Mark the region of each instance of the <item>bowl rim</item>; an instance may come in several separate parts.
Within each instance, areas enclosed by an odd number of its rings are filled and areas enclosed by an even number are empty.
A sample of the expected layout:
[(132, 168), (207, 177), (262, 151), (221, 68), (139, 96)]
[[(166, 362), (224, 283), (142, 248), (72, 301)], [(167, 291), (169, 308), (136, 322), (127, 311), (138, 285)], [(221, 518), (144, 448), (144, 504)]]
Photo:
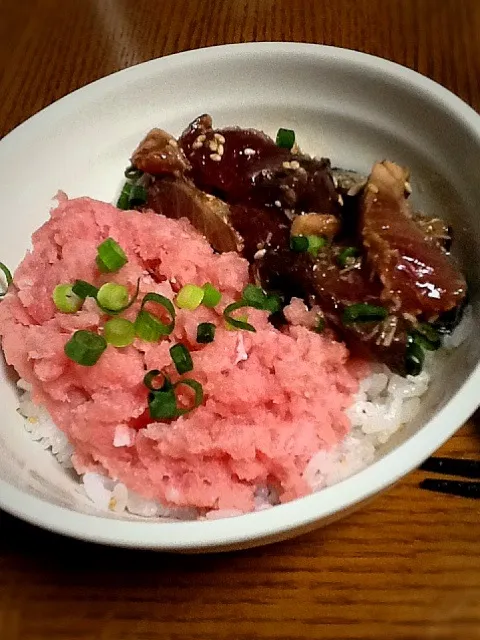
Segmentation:
[[(81, 513), (49, 502), (15, 487), (0, 478), (0, 508), (31, 523), (57, 533), (88, 541), (123, 547), (169, 551), (194, 550), (206, 551), (229, 546), (252, 546), (257, 541), (286, 537), (294, 530), (312, 528), (315, 522), (348, 510), (388, 487), (418, 466), (457, 430), (479, 406), (477, 390), (480, 384), (480, 362), (451, 400), (417, 433), (383, 457), (355, 475), (321, 491), (268, 510), (215, 520), (179, 522), (157, 522), (113, 519), (105, 516)], [(353, 50), (317, 44), (285, 42), (252, 42), (216, 46), (186, 51), (155, 59), (118, 71), (76, 90), (38, 112), (6, 135), (0, 143), (0, 154), (7, 153), (10, 147), (29, 134), (31, 127), (48, 125), (99, 95), (115, 88), (119, 82), (141, 79), (163, 71), (217, 60), (220, 55), (226, 60), (249, 54), (257, 56), (283, 55), (297, 57), (318, 62), (334, 60), (362, 68), (394, 80), (397, 84), (415, 88), (420, 99), (438, 103), (453, 118), (460, 119), (480, 147), (480, 115), (449, 90), (415, 71), (385, 59)]]

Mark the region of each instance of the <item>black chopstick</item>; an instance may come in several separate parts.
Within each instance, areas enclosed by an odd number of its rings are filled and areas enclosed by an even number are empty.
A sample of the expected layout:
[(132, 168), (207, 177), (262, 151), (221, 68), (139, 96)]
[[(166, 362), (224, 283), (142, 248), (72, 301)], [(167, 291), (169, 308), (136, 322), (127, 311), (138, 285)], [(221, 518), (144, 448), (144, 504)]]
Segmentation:
[(437, 473), (444, 475), (448, 475), (474, 479), (480, 479), (480, 460), (459, 459), (444, 457), (431, 457), (424, 462), (420, 467), (421, 470)]
[[(447, 457), (431, 457), (420, 466), (420, 470), (457, 477), (476, 479), (480, 479), (480, 460), (458, 459)], [(431, 478), (427, 478), (420, 483), (420, 488), (430, 491), (445, 494), (474, 499), (480, 499), (480, 482), (476, 482), (460, 480), (444, 480)]]
[(475, 499), (480, 499), (480, 482), (459, 481), (447, 480), (438, 480), (430, 478), (427, 478), (420, 483), (420, 488), (439, 493)]

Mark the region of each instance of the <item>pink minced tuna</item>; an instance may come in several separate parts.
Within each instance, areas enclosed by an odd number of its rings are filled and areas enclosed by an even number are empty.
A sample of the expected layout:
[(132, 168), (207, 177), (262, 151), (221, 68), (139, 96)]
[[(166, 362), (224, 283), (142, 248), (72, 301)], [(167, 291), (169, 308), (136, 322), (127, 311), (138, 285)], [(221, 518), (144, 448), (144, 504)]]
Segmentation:
[[(151, 213), (122, 212), (112, 206), (86, 198), (68, 200), (63, 196), (50, 218), (33, 236), (33, 249), (17, 269), (12, 290), (0, 305), (0, 331), (7, 360), (33, 388), (33, 401), (46, 407), (58, 427), (67, 434), (76, 451), (72, 460), (79, 474), (93, 469), (120, 481), (144, 496), (172, 505), (186, 505), (207, 508), (252, 510), (257, 486), (274, 486), (283, 502), (310, 492), (302, 474), (308, 461), (320, 448), (330, 448), (344, 438), (350, 427), (345, 411), (358, 387), (356, 368), (347, 362), (347, 348), (299, 325), (282, 332), (270, 325), (265, 312), (249, 310), (248, 319), (256, 328), (256, 333), (226, 330), (222, 316), (223, 306), (238, 298), (248, 279), (248, 263), (236, 254), (214, 254), (208, 243), (184, 220), (176, 221)], [(91, 298), (86, 301), (82, 310), (73, 315), (57, 312), (51, 297), (55, 285), (82, 279), (98, 286), (109, 280), (123, 283), (133, 292), (139, 277), (141, 294), (154, 291), (173, 299), (178, 288), (187, 282), (202, 285), (208, 281), (222, 291), (223, 297), (218, 309), (178, 310), (174, 334), (154, 345), (137, 339), (132, 346), (120, 349), (109, 346), (94, 367), (82, 367), (64, 356), (64, 345), (76, 329), (100, 330), (106, 319)], [(182, 342), (191, 350), (195, 369), (187, 375), (202, 383), (205, 395), (204, 405), (171, 423), (154, 423), (149, 418), (144, 375), (147, 370), (164, 368), (177, 380), (168, 349), (175, 342)], [(127, 253), (129, 263), (116, 274), (101, 275), (95, 265), (97, 247), (106, 237), (113, 237)], [(201, 321), (217, 324), (215, 341), (206, 345), (196, 344), (196, 328)], [(138, 303), (124, 315), (133, 320), (138, 310)]]

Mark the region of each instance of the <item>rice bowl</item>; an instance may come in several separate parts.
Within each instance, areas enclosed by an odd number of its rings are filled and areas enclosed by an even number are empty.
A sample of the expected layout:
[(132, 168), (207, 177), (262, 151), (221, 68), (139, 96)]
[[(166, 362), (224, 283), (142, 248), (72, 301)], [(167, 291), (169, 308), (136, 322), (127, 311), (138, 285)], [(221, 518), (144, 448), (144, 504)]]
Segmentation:
[[(417, 436), (408, 441), (408, 439), (412, 432), (407, 429), (404, 435), (400, 436), (407, 441), (402, 447), (403, 452), (410, 444), (410, 454), (407, 454), (408, 464), (404, 457), (402, 457), (403, 462), (401, 464), (397, 454), (399, 453), (400, 449), (389, 455), (390, 463), (392, 462), (392, 455), (397, 457), (397, 464), (389, 464), (390, 467), (388, 475), (388, 481), (382, 473), (382, 479), (378, 478), (375, 482), (376, 473), (383, 468), (385, 473), (386, 469), (385, 465), (386, 459), (370, 467), (355, 478), (356, 490), (354, 490), (354, 485), (350, 484), (347, 489), (347, 483), (342, 483), (335, 488), (329, 489), (322, 494), (320, 492), (318, 495), (311, 498), (305, 498), (290, 505), (284, 505), (278, 506), (273, 509), (269, 509), (269, 521), (272, 526), (268, 528), (269, 532), (263, 528), (268, 520), (263, 517), (261, 512), (252, 514), (248, 516), (243, 516), (247, 531), (243, 534), (240, 537), (247, 538), (251, 538), (251, 536), (257, 537), (259, 534), (252, 534), (252, 530), (247, 523), (252, 521), (251, 518), (255, 519), (254, 522), (259, 522), (258, 526), (262, 529), (267, 536), (271, 534), (276, 527), (276, 531), (291, 529), (297, 526), (292, 522), (298, 522), (297, 517), (300, 517), (304, 525), (309, 520), (312, 522), (317, 519), (318, 514), (321, 513), (325, 514), (330, 511), (336, 511), (340, 505), (334, 500), (333, 504), (331, 501), (334, 496), (341, 500), (343, 505), (345, 506), (350, 503), (357, 501), (361, 494), (364, 497), (373, 491), (381, 485), (386, 486), (384, 485), (392, 482), (409, 467), (419, 462), (424, 457), (429, 454), (434, 447), (441, 441), (437, 439), (440, 437), (441, 430), (437, 432), (437, 436), (432, 440), (431, 439), (433, 435), (432, 431), (436, 420), (438, 429), (438, 414), (436, 419), (429, 425), (418, 432)], [(377, 397), (386, 398), (392, 388), (394, 389), (395, 379), (391, 380), (385, 371), (376, 371), (368, 383), (365, 382), (365, 385), (371, 385), (360, 389), (360, 393), (366, 394), (364, 396), (359, 398), (359, 401), (368, 402), (372, 402)], [(182, 539), (178, 546), (184, 548), (194, 546), (203, 546), (204, 544), (208, 546), (219, 545), (229, 541), (231, 544), (235, 539), (240, 540), (238, 535), (233, 534), (229, 535), (228, 532), (228, 525), (223, 524), (221, 527), (219, 524), (217, 531), (221, 531), (221, 539), (217, 538), (215, 541), (205, 542), (201, 541), (203, 534), (199, 534), (200, 538), (200, 543), (198, 537), (195, 542), (195, 534), (191, 533), (189, 534), (187, 529), (185, 529), (185, 534), (187, 537)], [(455, 391), (455, 385), (459, 385), (461, 382), (461, 377), (457, 377), (462, 375), (457, 367), (458, 363), (464, 358), (465, 368), (472, 367), (471, 372), (475, 366), (475, 351), (470, 348), (470, 359), (465, 358), (466, 351), (461, 352), (461, 350), (453, 356), (457, 365), (454, 366), (452, 370), (460, 372), (455, 375), (457, 376), (449, 393), (447, 389), (447, 396)], [(334, 482), (335, 478), (319, 478), (313, 463), (306, 473), (313, 488), (318, 488)], [(79, 196), (83, 193), (88, 193), (94, 196), (107, 199), (106, 188), (103, 193), (95, 192), (95, 189), (85, 189), (83, 185), (70, 190), (67, 180), (64, 182), (57, 183), (56, 187), (61, 186), (74, 195), (78, 193)], [(314, 505), (318, 499), (324, 506), (320, 511), (314, 509), (316, 515), (308, 515), (305, 513), (301, 516), (295, 516), (296, 509), (302, 510), (301, 504), (308, 503), (312, 500)], [(422, 411), (417, 419), (417, 425), (423, 422), (429, 411), (432, 412), (433, 407), (437, 404), (435, 397), (435, 391), (434, 389), (433, 394), (429, 392), (430, 401), (427, 399), (423, 408), (423, 415), (422, 417)], [(145, 537), (140, 541), (135, 542), (131, 541), (129, 544), (134, 544), (140, 546), (155, 546), (170, 545), (169, 542), (155, 540), (151, 537), (149, 542)], [(467, 403), (463, 403), (462, 407), (463, 416), (460, 412), (455, 419), (455, 424), (458, 425), (458, 423), (462, 418), (466, 416), (469, 411), (473, 410), (474, 405)], [(350, 56), (356, 59), (355, 54), (342, 54), (339, 56), (332, 54), (332, 60), (342, 60), (345, 65), (351, 64), (350, 60)], [(311, 54), (313, 60), (315, 56), (311, 47), (299, 47), (298, 51), (302, 50), (302, 52), (298, 54), (300, 56), (299, 61), (302, 56), (310, 57)], [(137, 506), (137, 511), (141, 511), (141, 516), (151, 515), (150, 514), (154, 508), (149, 505), (141, 505), (141, 507)], [(426, 439), (422, 448), (420, 448), (421, 454), (417, 453), (413, 456), (412, 454), (417, 445), (412, 450), (412, 440), (416, 439), (417, 444)], [(373, 450), (365, 451), (361, 456), (365, 464), (370, 464), (373, 456)], [(410, 415), (414, 412), (416, 401), (408, 403), (405, 409), (401, 408), (400, 411), (405, 411), (404, 417), (400, 420), (405, 420), (405, 415), (410, 411)], [(452, 416), (452, 410), (448, 404), (443, 411), (443, 416), (450, 414)], [(282, 512), (286, 514), (291, 513), (288, 517), (288, 525), (286, 521), (283, 527), (281, 523), (284, 516), (281, 516)], [(357, 416), (353, 417), (353, 421), (358, 420), (357, 426), (361, 431), (362, 427), (360, 415)], [(350, 452), (350, 450), (346, 450), (335, 455), (342, 455), (347, 459)], [(375, 69), (382, 67), (382, 64), (376, 61), (371, 63)], [(121, 493), (122, 489), (117, 489), (118, 498), (118, 502), (121, 503), (122, 499)], [(326, 56), (325, 60), (329, 58), (330, 52), (322, 50), (322, 56)], [(63, 528), (69, 528), (69, 532), (75, 534), (75, 526), (69, 526)], [(7, 254), (4, 259), (13, 263), (18, 262), (18, 256), (16, 260), (10, 260)], [(451, 419), (447, 420), (450, 427), (445, 426), (445, 429), (453, 429)], [(102, 534), (98, 535), (98, 534), (101, 529), (101, 524), (95, 535), (98, 539), (102, 537)], [(264, 55), (269, 56), (270, 53), (267, 45), (264, 51)], [(406, 393), (410, 393), (414, 396), (417, 393), (421, 395), (418, 391), (411, 390)], [(79, 529), (77, 529), (76, 534), (81, 536), (86, 535)], [(161, 537), (170, 535), (165, 529), (163, 534), (159, 534)], [(415, 81), (423, 83), (425, 80), (417, 81), (415, 74), (411, 74)], [(71, 518), (72, 524), (75, 520), (78, 525), (77, 516)], [(468, 115), (472, 120), (475, 117), (467, 110)], [(211, 526), (207, 523), (199, 523), (199, 526)], [(107, 491), (113, 492), (115, 488), (107, 487)], [(476, 276), (470, 272), (470, 281)], [(358, 57), (362, 59), (362, 64), (367, 64), (367, 61), (364, 62), (363, 56)], [(31, 409), (27, 407), (24, 412), (28, 414)], [(412, 425), (411, 429), (416, 430), (415, 421)], [(124, 536), (121, 543), (126, 544), (126, 539)], [(9, 509), (11, 510), (16, 508), (10, 504)], [(58, 503), (58, 499), (52, 496), (52, 499)], [(125, 523), (126, 526), (133, 525), (133, 523)], [(455, 100), (449, 96), (449, 100), (454, 100), (455, 104), (457, 104)], [(401, 75), (406, 72), (395, 72)], [(170, 525), (165, 525), (162, 522), (162, 526), (170, 527)], [(29, 502), (32, 498), (28, 498), (25, 502)], [(383, 429), (378, 429), (379, 435)], [(211, 523), (212, 526), (218, 524), (217, 522), (215, 523)], [(184, 526), (175, 524), (174, 527)], [(337, 471), (337, 476), (337, 480), (340, 479)], [(252, 524), (253, 528), (256, 529), (256, 525)], [(312, 50), (312, 53), (310, 54), (307, 50)], [(375, 444), (378, 445), (380, 441), (376, 441)], [(157, 516), (162, 515), (157, 511)], [(469, 384), (473, 384), (472, 380), (470, 380)], [(446, 431), (444, 431), (443, 437), (445, 437)], [(380, 455), (384, 452), (380, 449)], [(190, 542), (186, 542), (187, 538), (189, 538)], [(345, 60), (341, 57), (346, 55)], [(126, 154), (122, 151), (121, 156)], [(128, 144), (132, 146), (131, 140)], [(77, 190), (81, 188), (80, 194)], [(20, 246), (18, 253), (21, 253)], [(122, 529), (123, 525), (118, 524)], [(259, 124), (263, 127), (263, 122)], [(57, 444), (57, 449), (61, 446)], [(84, 506), (80, 508), (84, 511)], [(279, 515), (274, 516), (274, 512)], [(93, 516), (88, 516), (89, 520)], [(435, 91), (440, 91), (439, 89), (435, 89)], [(34, 416), (30, 415), (29, 417), (33, 418)], [(266, 501), (268, 504), (268, 495)], [(393, 410), (391, 406), (389, 410)], [(456, 409), (453, 413), (457, 413)], [(331, 476), (335, 476), (334, 472)], [(18, 483), (18, 479), (14, 482)], [(59, 507), (51, 507), (55, 509)], [(281, 521), (277, 521), (279, 517)], [(232, 50), (235, 51), (235, 46)], [(468, 387), (463, 388), (468, 390)], [(135, 510), (135, 505), (132, 509)], [(380, 435), (381, 440), (383, 436)], [(338, 506), (331, 506), (336, 504)], [(363, 482), (367, 483), (366, 486)], [(462, 109), (466, 109), (464, 106)], [(354, 461), (356, 465), (358, 463)], [(8, 489), (6, 493), (9, 493)], [(232, 512), (230, 515), (234, 515)], [(36, 517), (31, 515), (30, 517)], [(130, 530), (133, 532), (133, 528)]]

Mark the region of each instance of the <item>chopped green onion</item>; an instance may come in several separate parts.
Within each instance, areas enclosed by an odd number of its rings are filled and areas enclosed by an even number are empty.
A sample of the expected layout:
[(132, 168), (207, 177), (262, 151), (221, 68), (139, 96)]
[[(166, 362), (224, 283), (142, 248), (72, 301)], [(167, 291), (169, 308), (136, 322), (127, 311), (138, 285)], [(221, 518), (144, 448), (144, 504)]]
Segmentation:
[(308, 252), (315, 257), (317, 256), (320, 249), (324, 247), (327, 243), (326, 239), (322, 236), (314, 235), (309, 235), (305, 237), (307, 237), (308, 243)]
[(165, 390), (151, 391), (148, 396), (149, 411), (151, 418), (159, 420), (172, 419), (178, 416), (178, 412), (175, 392), (173, 388), (169, 388)]
[(129, 301), (129, 296), (127, 288), (125, 286), (114, 283), (106, 283), (100, 287), (97, 296), (97, 301), (100, 307), (114, 311), (123, 310)]
[(343, 323), (348, 324), (358, 322), (375, 322), (383, 319), (388, 315), (388, 311), (383, 306), (373, 305), (366, 303), (357, 303), (346, 307), (343, 313)]
[[(237, 315), (235, 319), (240, 322), (247, 323), (248, 321), (248, 314), (243, 314)], [(236, 331), (239, 329), (238, 328), (234, 326), (227, 321), (225, 321), (225, 328), (229, 331)]]
[(131, 188), (129, 198), (129, 207), (132, 208), (139, 205), (146, 204), (148, 196), (146, 188), (138, 184), (134, 184)]
[(223, 314), (225, 320), (227, 325), (227, 328), (232, 327), (236, 329), (246, 330), (247, 331), (256, 332), (256, 329), (249, 323), (242, 319), (233, 317), (232, 314), (235, 311), (239, 309), (244, 308), (248, 305), (243, 301), (236, 302), (229, 305), (224, 309)]
[(175, 302), (177, 306), (182, 309), (195, 310), (202, 302), (205, 293), (204, 289), (196, 285), (190, 284), (186, 284), (181, 288), (176, 297)]
[(77, 295), (80, 298), (85, 299), (88, 297), (96, 298), (98, 293), (98, 289), (94, 286), (87, 282), (82, 280), (76, 280), (72, 288), (73, 293)]
[(116, 347), (125, 347), (131, 344), (135, 338), (135, 328), (133, 323), (123, 318), (112, 318), (104, 324), (104, 336), (108, 344), (109, 343)]
[(293, 146), (295, 142), (295, 135), (294, 131), (289, 129), (279, 128), (276, 137), (276, 145), (282, 148), (290, 150)]
[(178, 388), (179, 386), (184, 385), (189, 386), (195, 392), (194, 403), (191, 407), (185, 408), (177, 409), (177, 415), (184, 415), (190, 412), (202, 404), (204, 399), (203, 388), (201, 384), (196, 380), (187, 378), (178, 381), (174, 386), (174, 388)]
[(414, 340), (407, 345), (405, 360), (405, 365), (406, 371), (408, 375), (416, 376), (422, 371), (424, 360), (424, 352), (420, 346)]
[(299, 252), (304, 252), (308, 251), (309, 247), (309, 241), (307, 237), (299, 235), (297, 236), (291, 236), (290, 241), (290, 247), (292, 251)]
[(210, 343), (214, 341), (216, 327), (213, 323), (205, 322), (199, 324), (197, 328), (197, 335), (196, 339), (197, 343), (204, 344)]
[[(135, 331), (138, 338), (150, 342), (156, 342), (163, 336), (171, 334), (175, 325), (175, 309), (172, 303), (168, 298), (156, 293), (148, 293), (143, 298), (140, 310), (135, 321)], [(169, 314), (171, 318), (170, 322), (166, 324), (161, 321), (149, 312), (144, 309), (146, 302), (154, 302), (164, 308)]]
[[(136, 301), (138, 297), (140, 284), (140, 279), (138, 279), (135, 292), (129, 300), (128, 295), (128, 291), (125, 286), (114, 283), (107, 283), (100, 288), (97, 295), (97, 304), (103, 312), (109, 315), (118, 315), (122, 313), (132, 306)], [(121, 301), (124, 304), (120, 305)]]
[(271, 314), (279, 311), (281, 307), (281, 301), (278, 295), (274, 294), (267, 294), (259, 287), (252, 284), (247, 284), (242, 293), (242, 300), (246, 305), (257, 309), (269, 311)]
[(337, 259), (338, 262), (341, 267), (344, 268), (349, 264), (349, 259), (357, 257), (360, 253), (356, 247), (347, 247), (338, 254)]
[(122, 248), (120, 246), (114, 239), (109, 237), (97, 247), (97, 265), (101, 272), (113, 272), (117, 271), (127, 263), (128, 259)]
[(7, 291), (9, 286), (12, 284), (13, 280), (12, 274), (8, 268), (5, 264), (0, 262), (0, 269), (3, 273), (5, 276), (6, 281), (7, 285), (6, 290), (0, 293), (0, 297), (4, 297)]
[(78, 364), (85, 366), (91, 366), (95, 365), (104, 351), (107, 347), (107, 343), (104, 337), (89, 331), (84, 330), (80, 330), (75, 332), (65, 345), (64, 350), (66, 356), (70, 359)]
[(130, 194), (132, 186), (132, 183), (126, 182), (123, 187), (120, 195), (118, 199), (116, 204), (117, 208), (123, 210), (127, 210), (130, 208), (129, 205)]
[(129, 165), (125, 170), (124, 175), (126, 179), (131, 180), (138, 180), (143, 174), (143, 172), (132, 165)]
[(415, 327), (415, 329), (412, 333), (413, 340), (417, 342), (424, 350), (434, 351), (441, 347), (441, 340), (439, 335), (437, 331), (430, 325), (426, 323), (421, 323)]
[(326, 325), (325, 319), (323, 317), (319, 316), (316, 323), (314, 330), (314, 331), (318, 333), (322, 333), (325, 329)]
[[(164, 372), (157, 370), (152, 370), (145, 375), (144, 379), (144, 383), (150, 391), (148, 397), (148, 401), (150, 416), (154, 419), (173, 419), (186, 414), (202, 404), (204, 395), (202, 385), (194, 379), (186, 379), (180, 380), (173, 386), (169, 378)], [(194, 390), (195, 395), (193, 405), (187, 408), (178, 408), (175, 390), (182, 385), (187, 386)], [(157, 387), (153, 386), (153, 382), (159, 375), (163, 375), (163, 382), (161, 387)]]
[(193, 362), (189, 350), (182, 344), (174, 344), (170, 349), (170, 354), (175, 365), (177, 372), (181, 375), (190, 371), (193, 369)]
[(81, 307), (84, 301), (73, 292), (73, 285), (69, 284), (58, 284), (54, 290), (52, 296), (54, 303), (58, 310), (65, 313), (76, 313)]
[(212, 308), (219, 304), (222, 296), (219, 290), (215, 288), (212, 284), (206, 283), (203, 287), (204, 295), (202, 300), (202, 304), (207, 307)]
[[(165, 390), (173, 387), (169, 377), (162, 371), (158, 370), (150, 370), (144, 377), (143, 383), (150, 391), (154, 391)], [(153, 386), (153, 381), (160, 376), (163, 378), (161, 386)]]

